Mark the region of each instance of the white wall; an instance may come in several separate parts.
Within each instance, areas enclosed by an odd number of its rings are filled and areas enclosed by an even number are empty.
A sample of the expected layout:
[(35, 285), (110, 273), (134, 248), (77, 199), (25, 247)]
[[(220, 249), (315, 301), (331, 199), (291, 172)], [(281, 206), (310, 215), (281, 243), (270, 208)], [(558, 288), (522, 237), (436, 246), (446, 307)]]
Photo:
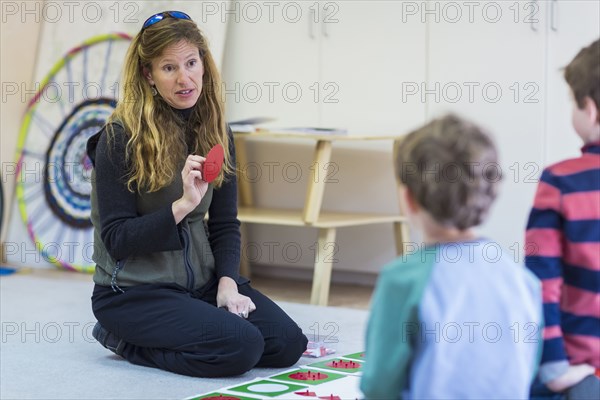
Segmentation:
[[(578, 154), (580, 144), (569, 125), (570, 109), (566, 86), (557, 71), (569, 61), (579, 49), (600, 36), (600, 14), (597, 2), (544, 1), (540, 2), (449, 2), (431, 0), (427, 2), (334, 1), (337, 21), (326, 27), (328, 35), (319, 35), (320, 27), (311, 28), (315, 17), (309, 10), (298, 21), (275, 14), (274, 21), (242, 19), (241, 23), (230, 25), (224, 67), (224, 78), (229, 88), (239, 84), (238, 97), (228, 96), (228, 112), (231, 119), (270, 115), (280, 119), (264, 126), (314, 125), (331, 126), (323, 100), (293, 103), (283, 98), (280, 87), (295, 80), (309, 95), (307, 73), (321, 87), (332, 81), (339, 85), (337, 110), (343, 110), (347, 119), (337, 119), (335, 125), (349, 128), (351, 134), (407, 134), (417, 123), (451, 111), (471, 119), (491, 131), (499, 148), (504, 179), (499, 197), (488, 220), (481, 228), (482, 234), (495, 240), (517, 260), (521, 260), (525, 225), (541, 169), (549, 162)], [(327, 186), (323, 209), (352, 211), (397, 212), (397, 204), (391, 164), (391, 147), (389, 143), (351, 149), (347, 145), (332, 154), (338, 168), (339, 183)], [(290, 183), (282, 174), (285, 163), (300, 162), (307, 177), (309, 173), (311, 147), (306, 144), (257, 141), (250, 145), (249, 159), (262, 167), (263, 176), (254, 183), (255, 205), (296, 209), (302, 206), (307, 180)], [(287, 228), (249, 225), (248, 241), (262, 249), (262, 257), (251, 254), (257, 272), (264, 266), (298, 267), (308, 272), (312, 270), (316, 232), (308, 228)], [(338, 232), (339, 251), (333, 270), (376, 273), (395, 254), (391, 228), (382, 224), (367, 227), (345, 228)], [(444, 85), (478, 83), (474, 99), (468, 98), (469, 87), (464, 85), (462, 99), (457, 102), (443, 91)], [(386, 68), (399, 53), (404, 65), (423, 65), (423, 77), (417, 77), (396, 67), (396, 73)], [(497, 102), (483, 96), (481, 89), (488, 82), (502, 87), (503, 94)], [(303, 258), (291, 263), (282, 250), (288, 243), (297, 243), (303, 251)], [(346, 34), (346, 42), (336, 37), (336, 32), (342, 31), (348, 17), (360, 38)], [(325, 45), (336, 40), (345, 49), (355, 49), (352, 58)], [(275, 88), (274, 101), (266, 101), (268, 92), (265, 83), (270, 75)], [(346, 99), (343, 94), (353, 90), (352, 80), (363, 84), (363, 90)], [(419, 54), (406, 45), (405, 38), (422, 45), (424, 52)], [(405, 98), (406, 84), (416, 84), (418, 95)], [(399, 39), (392, 36), (396, 26), (411, 27)], [(253, 85), (262, 86), (262, 97), (256, 102), (256, 92), (243, 90)], [(397, 108), (397, 112), (386, 112), (387, 120), (378, 111), (391, 104)], [(276, 165), (274, 180), (267, 179), (269, 162)], [(336, 65), (340, 79), (331, 79), (330, 64)], [(422, 113), (410, 100), (416, 98), (424, 104)], [(369, 50), (382, 48), (382, 58), (376, 57)], [(385, 93), (371, 94), (374, 87), (388, 89)], [(332, 61), (328, 50), (340, 59)], [(357, 7), (363, 7), (363, 13), (357, 16)], [(390, 4), (398, 5), (391, 13)], [(414, 106), (406, 113), (406, 105)]]
[[(22, 88), (32, 88), (38, 41), (41, 24), (30, 18), (23, 22), (20, 16), (12, 18), (8, 15), (11, 11), (6, 2), (2, 2), (0, 13), (0, 77), (2, 98), (0, 105), (0, 152), (1, 176), (4, 193), (3, 216), (3, 224), (0, 228), (0, 244), (4, 243), (10, 218), (10, 212), (13, 198), (15, 177), (15, 154), (20, 124), (20, 119), (27, 107), (27, 103), (33, 96), (24, 92)], [(0, 261), (4, 262), (3, 244), (0, 250)], [(41, 2), (30, 2), (30, 7)], [(11, 1), (11, 5), (17, 4)]]

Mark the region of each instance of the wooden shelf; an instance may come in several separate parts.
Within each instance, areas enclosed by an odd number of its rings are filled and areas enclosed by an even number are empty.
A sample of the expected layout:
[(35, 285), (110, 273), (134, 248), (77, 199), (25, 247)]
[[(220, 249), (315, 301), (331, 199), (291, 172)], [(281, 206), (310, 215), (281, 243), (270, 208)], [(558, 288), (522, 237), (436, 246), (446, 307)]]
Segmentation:
[(336, 228), (383, 223), (404, 222), (406, 221), (405, 217), (398, 215), (389, 215), (369, 213), (349, 213), (325, 211), (321, 211), (316, 221), (312, 223), (306, 223), (303, 219), (303, 210), (296, 210), (269, 208), (245, 207), (239, 207), (238, 212), (238, 217), (241, 222), (260, 224), (266, 224), (290, 226), (300, 226), (322, 228)]
[[(284, 209), (257, 207), (253, 202), (252, 187), (247, 179), (238, 180), (239, 196), (238, 218), (242, 223), (242, 237), (244, 237), (244, 224), (263, 224), (317, 228), (318, 249), (326, 249), (331, 243), (335, 243), (337, 228), (384, 223), (393, 223), (397, 254), (401, 254), (404, 244), (408, 239), (407, 222), (405, 217), (400, 214), (390, 215), (370, 213), (340, 212), (321, 210), (325, 188), (325, 181), (317, 179), (316, 169), (308, 183), (303, 209)], [(247, 165), (248, 161), (246, 150), (247, 139), (254, 138), (265, 138), (277, 140), (308, 139), (315, 142), (313, 162), (318, 165), (326, 165), (331, 161), (332, 145), (333, 141), (402, 140), (402, 136), (375, 136), (299, 134), (268, 131), (258, 131), (254, 133), (239, 133), (234, 136), (237, 160), (238, 165)], [(332, 261), (327, 258), (315, 257), (315, 262), (310, 304), (327, 305), (332, 267)], [(250, 271), (248, 260), (242, 259), (241, 269), (242, 273), (249, 275)]]

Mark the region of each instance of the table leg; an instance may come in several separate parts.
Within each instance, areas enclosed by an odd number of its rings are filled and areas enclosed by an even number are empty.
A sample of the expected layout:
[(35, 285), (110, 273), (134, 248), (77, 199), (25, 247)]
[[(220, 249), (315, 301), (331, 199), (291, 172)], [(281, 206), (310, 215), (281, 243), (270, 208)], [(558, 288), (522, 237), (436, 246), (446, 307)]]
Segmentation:
[(318, 219), (323, 199), (327, 171), (323, 169), (327, 166), (331, 159), (332, 145), (331, 141), (320, 140), (317, 141), (310, 180), (308, 183), (307, 193), (304, 206), (303, 217), (304, 222), (308, 224), (314, 224)]
[(241, 223), (240, 229), (241, 235), (241, 242), (242, 250), (241, 248), (240, 269), (240, 275), (250, 279), (252, 272), (250, 264), (248, 257), (246, 245), (248, 242), (247, 237), (248, 227), (246, 223)]
[[(236, 161), (238, 184), (238, 204), (243, 207), (249, 207), (253, 206), (252, 189), (250, 182), (245, 175), (243, 171), (246, 170), (248, 163), (247, 159), (246, 142), (244, 138), (238, 136), (234, 138), (236, 153)], [(242, 248), (240, 262), (240, 274), (248, 278), (251, 278), (251, 267), (247, 257), (246, 249), (248, 228), (244, 222), (240, 225), (241, 243)]]
[(331, 276), (335, 253), (336, 245), (335, 241), (336, 233), (336, 228), (320, 228), (318, 232), (318, 239), (317, 248), (315, 252), (315, 262), (312, 286), (311, 299), (311, 304), (320, 305), (327, 305), (330, 287)]
[(408, 226), (406, 222), (394, 222), (394, 231), (396, 246), (397, 255), (399, 256), (403, 254), (405, 249), (404, 247), (406, 243), (408, 243), (409, 239), (409, 235)]
[(246, 171), (248, 164), (246, 146), (246, 140), (238, 136), (233, 140), (235, 141), (236, 157), (236, 161), (238, 173), (237, 175), (238, 179), (238, 185), (239, 205), (246, 207), (250, 207), (253, 205), (252, 190), (251, 184), (243, 172)]

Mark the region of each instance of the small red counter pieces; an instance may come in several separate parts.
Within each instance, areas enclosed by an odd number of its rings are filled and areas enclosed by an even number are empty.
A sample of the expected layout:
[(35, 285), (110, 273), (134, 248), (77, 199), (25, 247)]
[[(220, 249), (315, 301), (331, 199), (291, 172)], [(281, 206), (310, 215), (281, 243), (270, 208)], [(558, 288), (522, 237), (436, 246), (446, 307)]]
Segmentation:
[(307, 371), (308, 372), (297, 372), (290, 375), (289, 374), (289, 378), (296, 380), (305, 381), (310, 380), (315, 381), (324, 380), (328, 378), (328, 375), (324, 373)]
[(325, 364), (329, 367), (340, 369), (353, 369), (360, 368), (361, 364), (358, 363), (353, 361), (339, 360), (335, 360), (335, 359)]
[(301, 396), (305, 396), (316, 397), (316, 393), (314, 392), (312, 392), (307, 389), (306, 391), (293, 392), (296, 394)]

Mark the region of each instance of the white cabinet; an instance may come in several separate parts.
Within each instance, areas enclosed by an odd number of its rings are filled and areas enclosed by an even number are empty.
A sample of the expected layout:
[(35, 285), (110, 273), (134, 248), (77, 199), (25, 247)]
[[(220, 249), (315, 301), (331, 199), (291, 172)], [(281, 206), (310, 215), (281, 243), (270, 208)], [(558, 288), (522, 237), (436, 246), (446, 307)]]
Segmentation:
[(560, 160), (580, 154), (581, 140), (576, 134), (571, 123), (571, 110), (573, 106), (569, 88), (563, 77), (563, 69), (583, 47), (587, 46), (600, 37), (600, 1), (572, 0), (554, 0), (549, 3), (547, 12), (548, 22), (546, 26), (548, 38), (548, 50), (547, 65), (548, 69), (547, 84), (547, 118), (545, 156), (546, 165)]
[[(536, 2), (494, 2), (472, 3), (478, 6), (469, 14), (469, 9), (446, 10), (438, 4), (444, 2), (429, 2), (430, 10), (434, 10), (434, 3), (439, 5), (439, 22), (429, 21), (429, 51), (427, 87), (420, 91), (427, 103), (429, 118), (451, 111), (474, 121), (491, 132), (499, 150), (500, 164), (497, 169), (503, 179), (501, 191), (481, 232), (515, 254), (518, 259), (527, 218), (534, 194), (543, 159), (545, 79), (545, 63), (546, 49), (543, 22), (544, 5)], [(457, 15), (463, 16), (457, 21)]]
[[(402, 99), (402, 90), (405, 83), (424, 82), (426, 69), (426, 26), (418, 20), (402, 22), (402, 1), (304, 1), (279, 3), (272, 22), (263, 17), (255, 23), (244, 17), (229, 27), (223, 75), (228, 91), (236, 84), (241, 88), (250, 83), (274, 82), (279, 84), (272, 102), (263, 92), (263, 98), (257, 101), (243, 94), (237, 99), (226, 93), (228, 121), (259, 116), (272, 116), (278, 118), (267, 127), (314, 126), (348, 128), (350, 136), (398, 135), (425, 122), (425, 104), (418, 98)], [(323, 197), (323, 211), (398, 213), (398, 204), (391, 165), (391, 142), (355, 141), (336, 141), (331, 165), (317, 164), (321, 179), (331, 180)], [(252, 177), (252, 200), (256, 207), (281, 208), (302, 208), (305, 196), (304, 191), (315, 166), (311, 159), (314, 149), (307, 149), (306, 141), (291, 141), (285, 145), (276, 142), (250, 141), (247, 145), (248, 167), (239, 166)], [(335, 268), (374, 272), (396, 255), (391, 227), (377, 225), (341, 230), (336, 241), (340, 249)], [(315, 245), (313, 232), (285, 231), (276, 227), (254, 225), (247, 227), (246, 235), (255, 246), (262, 246), (262, 257), (249, 257), (254, 264), (273, 264), (312, 268), (314, 261), (310, 255)], [(276, 241), (281, 249), (289, 243), (300, 244), (304, 256), (293, 264), (275, 254), (272, 258), (266, 248)], [(281, 94), (281, 87), (290, 82), (298, 82), (303, 94), (299, 102), (291, 102)], [(338, 182), (354, 181), (360, 195), (349, 193), (350, 186), (341, 186)], [(302, 7), (302, 18), (292, 23), (292, 12), (297, 4)], [(288, 5), (288, 9), (285, 20), (280, 12)], [(374, 195), (382, 189), (385, 195)]]
[[(278, 119), (268, 127), (305, 126), (347, 127), (352, 135), (385, 135), (405, 133), (429, 119), (451, 111), (473, 120), (491, 132), (498, 146), (501, 162), (497, 169), (503, 178), (500, 194), (481, 233), (496, 240), (517, 259), (521, 259), (525, 225), (542, 168), (550, 162), (576, 154), (580, 146), (570, 124), (570, 100), (560, 69), (584, 46), (600, 36), (599, 2), (583, 0), (519, 0), (474, 2), (434, 1), (323, 1), (277, 2), (271, 19), (263, 3), (239, 2), (262, 6), (262, 18), (256, 20), (250, 10), (236, 23), (230, 24), (223, 71), (229, 120), (269, 115)], [(252, 184), (256, 206), (301, 208), (306, 180), (310, 173), (310, 153), (303, 147), (279, 146), (275, 143), (248, 143), (248, 154), (262, 169), (262, 178)], [(359, 161), (352, 152), (338, 151), (332, 160), (338, 168), (336, 178), (355, 179), (361, 193), (377, 193), (367, 201), (345, 193), (339, 185), (328, 185), (323, 202), (323, 210), (395, 212), (396, 196), (393, 188), (380, 192), (375, 189), (391, 175), (389, 153), (382, 152), (382, 146), (364, 148)], [(373, 231), (365, 238), (364, 231), (353, 229), (351, 233), (340, 232), (340, 267), (346, 269), (375, 271), (391, 257), (389, 232)], [(292, 186), (278, 174), (289, 163), (301, 164), (302, 179)], [(251, 231), (255, 240), (267, 243), (274, 230), (255, 228)], [(296, 233), (283, 232), (277, 239), (283, 242), (300, 240)], [(368, 175), (363, 172), (362, 163), (372, 166), (380, 174)], [(362, 248), (375, 249), (380, 258), (360, 253)], [(300, 99), (294, 98), (294, 87), (302, 89)], [(272, 176), (270, 167), (279, 168)]]
[[(457, 13), (442, 2), (429, 1), (429, 68), (426, 97), (429, 118), (447, 111), (454, 111), (477, 122), (491, 131), (499, 148), (503, 181), (499, 197), (481, 232), (496, 240), (516, 258), (521, 260), (525, 226), (541, 170), (551, 162), (577, 155), (581, 144), (571, 125), (570, 118), (571, 103), (567, 86), (562, 76), (562, 69), (582, 47), (589, 44), (600, 36), (600, 2), (553, 0), (549, 1), (516, 1), (471, 3), (478, 5), (470, 15), (465, 8), (461, 9), (463, 18), (457, 20)], [(436, 3), (439, 22), (433, 19)]]
[(313, 99), (311, 90), (319, 78), (319, 61), (318, 57), (320, 36), (312, 18), (311, 3), (294, 1), (272, 2), (248, 2), (234, 1), (231, 6), (236, 12), (236, 19), (230, 22), (228, 29), (227, 42), (224, 58), (223, 77), (224, 97), (226, 101), (228, 120), (237, 120), (252, 117), (263, 116), (277, 118), (276, 126), (297, 126), (314, 125), (318, 123), (319, 107)]
[(402, 23), (403, 2), (377, 1), (322, 1), (280, 2), (270, 17), (263, 6), (261, 18), (243, 16), (257, 13), (243, 12), (245, 2), (240, 2), (240, 21), (229, 27), (223, 74), (229, 121), (257, 116), (272, 116), (278, 119), (270, 126), (322, 126), (347, 128), (351, 134), (399, 134), (425, 121), (425, 106), (419, 99), (402, 99), (402, 88), (408, 82), (423, 82), (425, 76), (426, 26), (417, 19)]
[(407, 2), (393, 1), (343, 1), (326, 3), (324, 7), (337, 20), (323, 23), (324, 32), (321, 43), (321, 81), (330, 87), (339, 89), (333, 102), (323, 98), (321, 122), (324, 126), (348, 127), (350, 133), (369, 134), (394, 134), (403, 133), (423, 123), (425, 118), (425, 106), (418, 97), (402, 98), (403, 88), (425, 81), (426, 63), (426, 25), (418, 19), (401, 19)]

